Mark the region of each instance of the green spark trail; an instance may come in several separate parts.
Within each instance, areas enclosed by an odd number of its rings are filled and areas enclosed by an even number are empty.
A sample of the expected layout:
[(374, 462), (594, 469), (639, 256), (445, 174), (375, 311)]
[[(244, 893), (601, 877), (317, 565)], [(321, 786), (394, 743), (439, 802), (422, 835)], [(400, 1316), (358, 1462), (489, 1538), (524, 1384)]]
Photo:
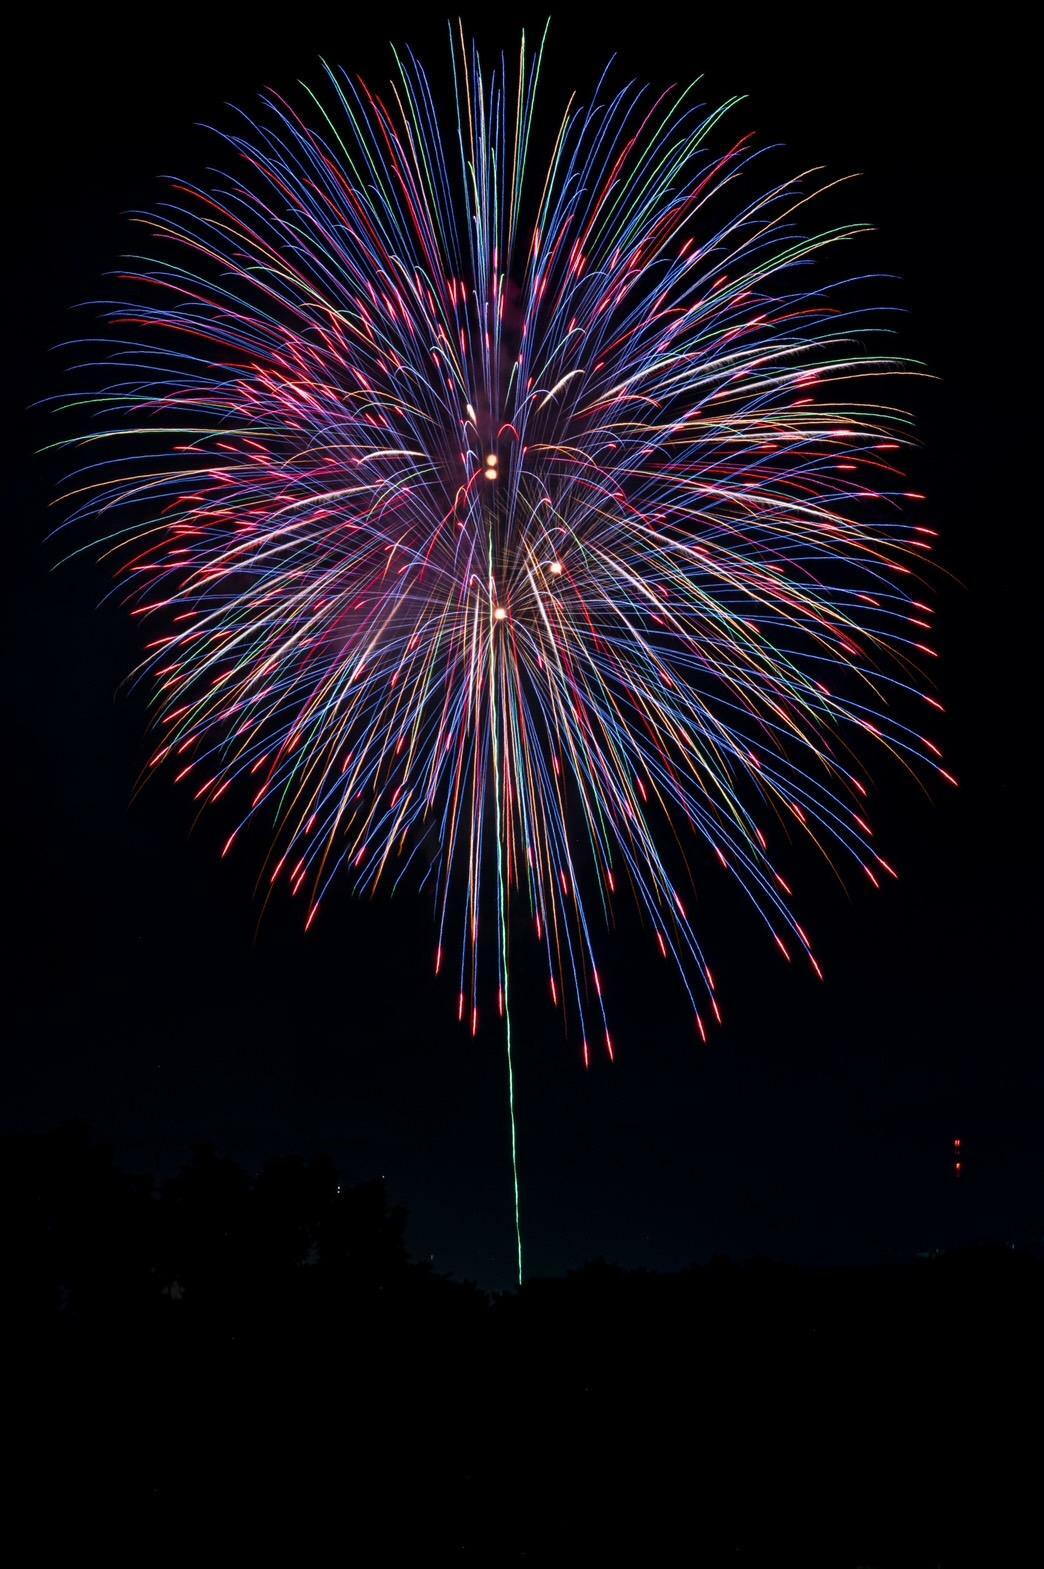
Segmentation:
[(490, 598), (490, 683), (491, 729), (494, 769), (496, 830), (497, 836), (497, 892), (500, 935), (500, 975), (505, 1035), (515, 1228), (516, 1236), (518, 1281), (521, 1286), (523, 1279), (523, 1259), (520, 1220), (520, 1198), (508, 967), (508, 929), (505, 868), (506, 848), (502, 806), (502, 776), (499, 724), (498, 684), (500, 677), (496, 655), (496, 641), (501, 625), (496, 618), (496, 602), (493, 572), (492, 533), (489, 546)]

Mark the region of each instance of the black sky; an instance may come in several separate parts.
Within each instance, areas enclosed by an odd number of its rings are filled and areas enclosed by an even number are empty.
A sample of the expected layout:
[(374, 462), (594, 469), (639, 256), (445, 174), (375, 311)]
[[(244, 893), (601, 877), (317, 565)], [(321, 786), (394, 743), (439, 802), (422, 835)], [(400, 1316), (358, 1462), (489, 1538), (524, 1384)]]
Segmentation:
[[(914, 7), (881, 7), (841, 26), (826, 9), (681, 23), (673, 7), (643, 5), (589, 27), (557, 13), (544, 98), (549, 114), (615, 50), (627, 71), (656, 81), (704, 74), (708, 100), (747, 93), (733, 121), (787, 147), (788, 164), (859, 173), (838, 210), (878, 228), (848, 263), (895, 272), (901, 346), (938, 375), (910, 391), (925, 446), (913, 470), (942, 532), (943, 742), (962, 789), (923, 791), (884, 769), (876, 808), (882, 850), (903, 874), (897, 886), (842, 890), (804, 856), (797, 864), (800, 918), (815, 936), (828, 984), (789, 970), (723, 884), (711, 878), (702, 902), (703, 933), (726, 1006), (726, 1029), (700, 1050), (682, 1000), (623, 933), (605, 948), (620, 1061), (584, 1072), (541, 995), (520, 998), (518, 1055), (524, 1226), (531, 1271), (557, 1272), (595, 1256), (663, 1270), (721, 1253), (823, 1262), (876, 1259), (985, 1238), (1040, 1245), (1044, 1231), (1041, 1056), (1036, 1025), (1038, 839), (1029, 762), (1039, 710), (1031, 631), (1039, 592), (1029, 546), (1038, 526), (1017, 377), (1032, 322), (1026, 183), (1019, 174), (1020, 44), (995, 20), (990, 35), (914, 32)], [(102, 292), (100, 278), (130, 244), (126, 213), (156, 200), (159, 174), (198, 174), (214, 152), (197, 123), (317, 72), (320, 54), (379, 80), (389, 73), (385, 37), (408, 42), (441, 70), (446, 52), (442, 15), (381, 7), (378, 22), (297, 6), (276, 24), (189, 5), (155, 16), (30, 26), (7, 65), (5, 418), (9, 611), (7, 656), (7, 1042), (2, 1054), (2, 1130), (23, 1132), (82, 1118), (133, 1167), (172, 1171), (201, 1139), (254, 1166), (271, 1153), (332, 1154), (349, 1181), (380, 1174), (411, 1213), (411, 1243), (440, 1267), (494, 1286), (509, 1283), (513, 1257), (503, 1057), (495, 1029), (473, 1041), (456, 1027), (451, 990), (432, 979), (430, 907), (422, 896), (331, 901), (316, 932), (303, 939), (297, 913), (277, 905), (260, 927), (248, 860), (218, 862), (221, 822), (191, 830), (191, 803), (163, 781), (130, 804), (147, 743), (142, 696), (116, 691), (135, 658), (134, 632), (89, 560), (54, 569), (58, 548), (45, 542), (58, 467), (32, 452), (59, 433), (32, 402), (59, 389), (71, 306)], [(516, 47), (517, 17), (464, 17), (486, 45)], [(962, 1138), (964, 1173), (951, 1173), (952, 1138)]]

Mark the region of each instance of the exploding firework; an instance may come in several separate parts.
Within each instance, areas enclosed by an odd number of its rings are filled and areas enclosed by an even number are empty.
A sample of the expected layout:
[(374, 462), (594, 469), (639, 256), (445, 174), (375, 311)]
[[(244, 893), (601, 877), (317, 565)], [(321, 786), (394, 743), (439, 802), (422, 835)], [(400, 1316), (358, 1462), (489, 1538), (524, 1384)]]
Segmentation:
[(587, 109), (570, 103), (556, 131), (537, 118), (541, 48), (489, 73), (460, 36), (445, 106), (411, 54), (384, 98), (337, 68), (298, 108), (269, 92), (258, 115), (223, 132), (227, 170), (201, 185), (178, 182), (144, 223), (150, 252), (127, 268), (91, 358), (93, 427), (69, 512), (115, 557), (144, 634), (159, 740), (151, 762), (234, 814), (224, 852), (255, 817), (273, 826), (267, 883), (301, 898), (311, 928), (333, 880), (344, 873), (364, 893), (411, 875), (434, 891), (436, 970), (453, 973), (458, 1014), (476, 1032), (482, 1003), (504, 1019), (512, 1096), (508, 948), (516, 910), (546, 955), (549, 992), (583, 1058), (613, 1051), (597, 958), (617, 897), (635, 900), (653, 943), (681, 976), (699, 1039), (721, 1015), (702, 940), (688, 914), (693, 886), (718, 862), (739, 882), (778, 948), (820, 970), (772, 848), (797, 832), (874, 882), (891, 869), (872, 844), (859, 757), (865, 738), (911, 764), (940, 765), (917, 723), (929, 621), (918, 572), (933, 534), (910, 517), (896, 457), (908, 436), (902, 411), (867, 400), (868, 379), (895, 374), (895, 360), (869, 349), (875, 324), (815, 263), (856, 228), (808, 229), (809, 176), (755, 187), (758, 154), (748, 139), (723, 141), (721, 110), (699, 108), (691, 91), (599, 82)]

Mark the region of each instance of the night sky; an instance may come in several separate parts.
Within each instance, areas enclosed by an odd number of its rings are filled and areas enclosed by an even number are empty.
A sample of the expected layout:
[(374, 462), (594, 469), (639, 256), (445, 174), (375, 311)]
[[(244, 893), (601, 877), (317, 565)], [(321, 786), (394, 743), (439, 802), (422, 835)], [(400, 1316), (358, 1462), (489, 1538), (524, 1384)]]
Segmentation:
[[(1029, 637), (1039, 595), (1028, 552), (1038, 505), (1021, 456), (1036, 438), (1013, 412), (1033, 289), (1010, 40), (909, 36), (910, 7), (877, 9), (842, 34), (817, 8), (681, 25), (673, 8), (641, 5), (590, 32), (563, 13), (553, 23), (543, 102), (549, 115), (616, 50), (627, 71), (656, 81), (704, 74), (707, 100), (748, 94), (729, 124), (786, 145), (786, 165), (859, 173), (831, 208), (878, 231), (848, 250), (847, 266), (898, 276), (877, 292), (899, 307), (899, 345), (937, 376), (907, 386), (924, 444), (912, 474), (943, 534), (939, 580), (945, 751), (962, 787), (923, 789), (875, 762), (879, 848), (902, 873), (897, 885), (842, 887), (806, 853), (794, 858), (798, 916), (813, 936), (828, 982), (786, 965), (724, 877), (705, 877), (696, 914), (724, 1004), (726, 1028), (700, 1047), (684, 999), (627, 921), (601, 947), (619, 1061), (583, 1070), (519, 941), (515, 988), (523, 1226), (531, 1274), (558, 1273), (596, 1257), (665, 1271), (722, 1254), (810, 1263), (869, 1262), (985, 1239), (1039, 1247), (1044, 1235), (1044, 1083), (1030, 992), (1037, 966), (1039, 849), (1030, 770), (1039, 701)], [(90, 559), (56, 567), (60, 546), (46, 541), (60, 464), (33, 452), (64, 432), (33, 403), (61, 389), (64, 361), (51, 347), (77, 329), (69, 308), (104, 292), (100, 277), (132, 243), (126, 214), (159, 198), (159, 174), (199, 175), (216, 151), (198, 125), (271, 85), (293, 96), (297, 78), (317, 79), (320, 54), (381, 82), (390, 72), (385, 37), (412, 43), (435, 70), (447, 60), (442, 17), (376, 7), (377, 25), (296, 5), (282, 23), (213, 24), (212, 9), (187, 5), (127, 24), (38, 24), (11, 52), (7, 82), (5, 308), (7, 647), (6, 1043), (2, 1053), (2, 1131), (41, 1131), (81, 1119), (132, 1169), (174, 1172), (202, 1140), (255, 1168), (271, 1154), (332, 1155), (348, 1182), (381, 1175), (410, 1213), (409, 1243), (439, 1268), (492, 1287), (510, 1284), (514, 1262), (504, 1060), (495, 1026), (473, 1039), (456, 1024), (453, 985), (433, 978), (431, 902), (409, 890), (362, 904), (343, 889), (305, 939), (298, 908), (277, 900), (259, 924), (255, 855), (217, 860), (232, 821), (217, 810), (194, 830), (191, 800), (163, 779), (131, 799), (148, 747), (143, 694), (119, 689), (136, 656), (136, 633)], [(464, 16), (486, 46), (516, 48), (518, 20), (537, 32), (541, 14)], [(961, 1137), (964, 1172), (952, 1173), (953, 1138)]]

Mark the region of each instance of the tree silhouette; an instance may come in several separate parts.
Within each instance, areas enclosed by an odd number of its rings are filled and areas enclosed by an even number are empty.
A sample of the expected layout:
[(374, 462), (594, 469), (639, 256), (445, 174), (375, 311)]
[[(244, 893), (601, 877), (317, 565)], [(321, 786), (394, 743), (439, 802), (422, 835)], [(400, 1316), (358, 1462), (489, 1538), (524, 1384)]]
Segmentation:
[(441, 1277), (409, 1256), (404, 1211), (391, 1205), (381, 1182), (346, 1187), (329, 1161), (280, 1159), (254, 1176), (205, 1147), (168, 1182), (127, 1174), (78, 1127), (54, 1133), (0, 1141), (7, 1408), (17, 1458), (10, 1493), (39, 1530), (96, 1516), (141, 1533), (222, 1518), (236, 1527), (327, 1522), (363, 1562), (399, 1562), (405, 1553), (432, 1562), (662, 1562), (906, 1566), (1024, 1563), (1025, 1504), (1038, 1486), (1044, 1264), (1006, 1248), (976, 1250), (875, 1269), (820, 1271), (721, 1260), (668, 1277), (598, 1263), (498, 1298)]

